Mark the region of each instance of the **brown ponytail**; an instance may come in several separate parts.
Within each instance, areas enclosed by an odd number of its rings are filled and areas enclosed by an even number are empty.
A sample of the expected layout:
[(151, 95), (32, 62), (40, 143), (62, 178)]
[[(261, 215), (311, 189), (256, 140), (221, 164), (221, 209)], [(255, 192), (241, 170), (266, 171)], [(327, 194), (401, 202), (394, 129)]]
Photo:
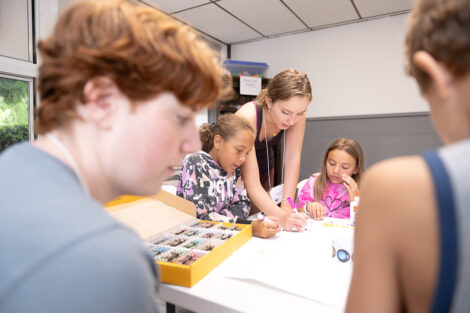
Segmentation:
[(238, 133), (240, 131), (245, 130), (249, 130), (255, 137), (255, 132), (249, 123), (246, 119), (238, 115), (232, 114), (225, 114), (216, 121), (218, 122), (211, 124), (204, 124), (200, 127), (199, 132), (200, 137), (202, 145), (202, 150), (208, 153), (210, 152), (214, 145), (214, 139), (215, 135), (219, 135), (225, 140), (227, 140)]

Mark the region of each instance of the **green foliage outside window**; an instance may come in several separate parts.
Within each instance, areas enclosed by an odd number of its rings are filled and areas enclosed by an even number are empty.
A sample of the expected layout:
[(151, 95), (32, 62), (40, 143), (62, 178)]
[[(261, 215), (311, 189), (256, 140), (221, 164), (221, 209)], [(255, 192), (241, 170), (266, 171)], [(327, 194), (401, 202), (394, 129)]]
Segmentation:
[(29, 111), (28, 82), (24, 81), (0, 77), (0, 152), (9, 146), (17, 142), (29, 140)]

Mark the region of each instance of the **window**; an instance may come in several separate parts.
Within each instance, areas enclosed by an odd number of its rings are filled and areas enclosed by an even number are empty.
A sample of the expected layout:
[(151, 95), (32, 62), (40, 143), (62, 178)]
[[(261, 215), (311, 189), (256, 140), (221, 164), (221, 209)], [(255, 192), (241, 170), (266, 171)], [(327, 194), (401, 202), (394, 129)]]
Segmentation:
[(52, 1), (46, 0), (0, 0), (0, 152), (10, 145), (19, 141), (32, 140), (34, 136), (33, 127), (33, 110), (35, 106), (34, 102), (36, 93), (33, 82), (37, 77), (40, 58), (36, 59), (34, 47), (38, 39), (45, 38), (51, 31), (57, 17), (58, 5), (57, 0)]
[(26, 141), (33, 137), (32, 126), (32, 103), (30, 95), (31, 93), (32, 80), (13, 78), (2, 75), (0, 78), (0, 152), (9, 146), (17, 142)]

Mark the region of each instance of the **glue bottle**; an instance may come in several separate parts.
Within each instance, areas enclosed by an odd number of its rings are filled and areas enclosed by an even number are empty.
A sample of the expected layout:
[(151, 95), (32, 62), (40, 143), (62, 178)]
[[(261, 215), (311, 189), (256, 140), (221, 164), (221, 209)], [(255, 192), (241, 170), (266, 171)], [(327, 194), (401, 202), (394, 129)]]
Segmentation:
[(359, 205), (360, 199), (360, 195), (359, 190), (356, 190), (356, 194), (354, 199), (354, 203), (355, 201), (358, 207)]

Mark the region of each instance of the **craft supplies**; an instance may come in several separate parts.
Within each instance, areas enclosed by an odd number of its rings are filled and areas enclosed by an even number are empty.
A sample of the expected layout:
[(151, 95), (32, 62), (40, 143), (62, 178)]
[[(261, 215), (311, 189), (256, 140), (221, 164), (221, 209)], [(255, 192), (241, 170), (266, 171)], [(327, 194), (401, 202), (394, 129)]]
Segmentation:
[(196, 220), (196, 210), (193, 203), (181, 198), (163, 191), (156, 196), (149, 198), (124, 197), (113, 202), (107, 209), (112, 215), (137, 232), (157, 264), (160, 270), (160, 279), (163, 283), (167, 283), (190, 287), (194, 285), (247, 241), (251, 238), (251, 225)]

